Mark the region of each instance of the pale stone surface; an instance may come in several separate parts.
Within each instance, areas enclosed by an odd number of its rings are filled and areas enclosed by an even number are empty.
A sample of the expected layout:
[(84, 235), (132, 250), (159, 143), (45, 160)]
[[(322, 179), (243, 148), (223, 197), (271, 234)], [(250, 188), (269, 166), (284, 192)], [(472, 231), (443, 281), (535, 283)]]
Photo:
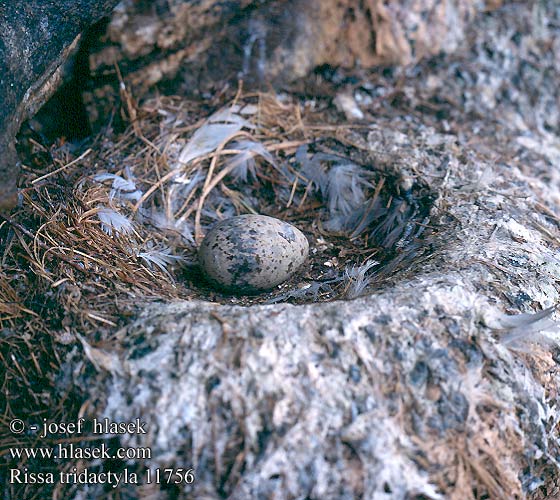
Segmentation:
[(123, 436), (123, 445), (152, 446), (152, 466), (195, 467), (198, 480), (181, 490), (195, 498), (360, 498), (383, 499), (437, 498), (474, 499), (473, 486), (494, 498), (554, 498), (558, 496), (558, 395), (560, 387), (557, 323), (548, 319), (550, 311), (536, 316), (512, 315), (538, 312), (559, 302), (559, 176), (556, 164), (560, 155), (557, 82), (559, 77), (558, 10), (553, 1), (540, 6), (513, 5), (479, 19), (462, 59), (445, 58), (396, 75), (393, 88), (377, 79), (381, 96), (395, 91), (404, 103), (389, 116), (380, 112), (371, 126), (356, 133), (356, 144), (369, 152), (373, 166), (393, 173), (406, 183), (422, 184), (436, 196), (428, 225), (435, 229), (425, 243), (412, 248), (410, 262), (366, 297), (332, 303), (238, 307), (200, 302), (147, 305), (145, 311), (100, 351), (88, 347), (86, 353), (100, 371), (79, 383), (97, 403), (97, 409), (112, 420), (128, 421), (142, 415), (150, 429), (146, 436)]

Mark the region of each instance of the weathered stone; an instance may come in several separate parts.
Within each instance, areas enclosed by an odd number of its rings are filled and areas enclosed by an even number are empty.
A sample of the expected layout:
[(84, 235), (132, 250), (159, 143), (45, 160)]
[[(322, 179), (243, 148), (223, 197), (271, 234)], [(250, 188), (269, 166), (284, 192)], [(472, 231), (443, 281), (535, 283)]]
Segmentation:
[(152, 305), (117, 335), (114, 345), (85, 351), (101, 372), (81, 382), (109, 419), (128, 421), (142, 414), (150, 430), (147, 436), (122, 436), (124, 446), (152, 446), (152, 466), (194, 466), (198, 481), (181, 487), (184, 495), (209, 498), (289, 498), (463, 499), (485, 494), (490, 498), (554, 499), (558, 486), (558, 397), (560, 385), (557, 356), (557, 322), (548, 319), (560, 297), (556, 281), (560, 271), (558, 256), (558, 127), (558, 17), (542, 22), (543, 11), (529, 15), (526, 6), (515, 5), (480, 20), (471, 45), (461, 61), (443, 58), (394, 77), (404, 103), (382, 109), (355, 143), (364, 144), (377, 168), (391, 168), (402, 178), (425, 183), (437, 197), (427, 223), (434, 231), (424, 246), (417, 245), (407, 267), (396, 272), (365, 298), (329, 303), (240, 307), (191, 301)]
[(51, 2), (15, 0), (17, 1), (0, 1), (0, 205), (0, 209), (15, 205), (18, 162), (14, 142), (23, 120), (32, 116), (46, 102), (63, 80), (63, 67), (70, 54), (77, 49), (81, 32), (100, 17), (109, 13), (118, 0), (105, 0), (101, 1), (83, 0), (78, 1), (62, 0)]
[(448, 3), (437, 0), (407, 0), (398, 2), (337, 0), (301, 0), (222, 2), (213, 1), (191, 2), (184, 0), (141, 2), (125, 0), (116, 11), (107, 29), (107, 36), (111, 43), (92, 49), (92, 70), (106, 71), (116, 59), (122, 62), (122, 70), (139, 92), (163, 79), (178, 78), (187, 92), (202, 91), (212, 83), (241, 78), (247, 81), (285, 83), (304, 76), (318, 66), (325, 65), (348, 68), (366, 68), (387, 64), (408, 64), (437, 53), (456, 51), (464, 40), (465, 31), (476, 12), (482, 9), (497, 7), (501, 2), (484, 3), (471, 0), (454, 0)]
[[(176, 78), (176, 87), (183, 92), (203, 92), (215, 84), (242, 79), (250, 82), (282, 84), (304, 76), (320, 65), (369, 68), (381, 64), (407, 64), (436, 53), (456, 51), (464, 39), (465, 30), (473, 16), (485, 3), (472, 0), (410, 0), (389, 3), (373, 0), (358, 5), (351, 1), (300, 0), (223, 2), (215, 0), (196, 2), (189, 0), (158, 0), (154, 2), (124, 0), (115, 12), (100, 46), (93, 46), (90, 60), (91, 70), (105, 82), (112, 72), (114, 89), (118, 83), (114, 70), (116, 62), (138, 97), (158, 82)], [(77, 48), (81, 31), (109, 11), (117, 0), (105, 0), (101, 2), (60, 0), (55, 2), (0, 2), (0, 63), (7, 69), (0, 75), (0, 206), (12, 206), (15, 200), (17, 165), (14, 139), (23, 121), (33, 115), (63, 81), (63, 64), (70, 52)], [(95, 130), (104, 123), (96, 121), (94, 109), (104, 108), (95, 91), (87, 97)], [(104, 116), (109, 114), (114, 102), (101, 90), (107, 101)]]
[[(558, 497), (558, 400), (560, 388), (556, 323), (549, 308), (558, 302), (559, 185), (559, 138), (560, 19), (555, 0), (529, 5), (513, 4), (495, 14), (480, 16), (462, 55), (437, 58), (386, 78), (376, 72), (368, 86), (377, 98), (355, 101), (376, 117), (367, 127), (354, 130), (356, 147), (367, 149), (373, 165), (413, 184), (421, 182), (437, 195), (428, 221), (432, 234), (406, 254), (408, 266), (391, 273), (367, 297), (330, 303), (238, 307), (195, 301), (148, 304), (138, 318), (97, 347), (82, 338), (83, 351), (77, 349), (66, 361), (67, 378), (90, 396), (90, 413), (116, 421), (146, 421), (147, 435), (121, 435), (121, 446), (151, 446), (152, 458), (141, 466), (195, 468), (196, 482), (179, 486), (169, 496), (189, 498), (338, 498), (411, 499), (525, 498), (539, 500)], [(105, 495), (105, 485), (77, 486), (76, 497)], [(123, 484), (126, 495), (139, 499), (146, 489)], [(98, 370), (84, 370), (84, 353)], [(155, 498), (166, 498), (168, 490), (148, 492)]]

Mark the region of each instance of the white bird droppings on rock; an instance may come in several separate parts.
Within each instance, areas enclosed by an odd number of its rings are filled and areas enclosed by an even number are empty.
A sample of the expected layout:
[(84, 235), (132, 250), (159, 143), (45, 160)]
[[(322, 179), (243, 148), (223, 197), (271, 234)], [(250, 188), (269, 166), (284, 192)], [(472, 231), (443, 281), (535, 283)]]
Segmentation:
[(200, 265), (211, 282), (226, 290), (242, 293), (252, 293), (268, 290), (285, 281), (295, 273), (305, 261), (308, 255), (309, 245), (305, 235), (293, 225), (275, 218), (261, 215), (241, 215), (223, 221), (214, 226), (202, 242), (198, 252)]

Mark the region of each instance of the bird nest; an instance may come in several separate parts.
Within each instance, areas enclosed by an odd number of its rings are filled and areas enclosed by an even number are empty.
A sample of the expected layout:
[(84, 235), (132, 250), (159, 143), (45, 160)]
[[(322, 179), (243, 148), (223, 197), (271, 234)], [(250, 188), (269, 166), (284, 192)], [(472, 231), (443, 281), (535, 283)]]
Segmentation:
[[(242, 94), (211, 105), (175, 97), (154, 97), (138, 105), (122, 86), (122, 112), (130, 126), (119, 133), (111, 125), (79, 147), (60, 140), (48, 147), (36, 137), (23, 141), (24, 171), (19, 209), (0, 222), (3, 253), (0, 274), (0, 353), (5, 370), (4, 393), (11, 404), (11, 418), (31, 412), (39, 418), (53, 418), (53, 405), (63, 421), (81, 413), (83, 400), (74, 387), (61, 388), (54, 367), (64, 367), (64, 356), (74, 347), (78, 331), (94, 345), (101, 345), (147, 302), (174, 299), (198, 300), (243, 305), (284, 302), (303, 303), (353, 298), (378, 290), (421, 261), (430, 227), (428, 217), (432, 196), (428, 189), (400, 176), (393, 165), (372, 157), (367, 142), (368, 126), (341, 124), (339, 112), (316, 102), (269, 94)], [(226, 294), (210, 286), (197, 265), (196, 248), (209, 229), (219, 221), (237, 214), (263, 213), (291, 223), (304, 232), (311, 246), (308, 261), (294, 277), (267, 293), (250, 296)], [(31, 445), (33, 435), (0, 437), (0, 448)], [(41, 391), (51, 393), (41, 402)], [(7, 355), (18, 363), (7, 363)], [(17, 335), (23, 327), (28, 334)]]
[[(34, 230), (12, 221), (12, 229), (33, 239), (34, 251), (30, 257), (37, 273), (58, 284), (57, 293), (71, 285), (82, 288), (84, 275), (111, 281), (111, 288), (132, 287), (149, 296), (158, 295), (246, 305), (287, 301), (301, 303), (356, 297), (381, 287), (397, 268), (409, 263), (418, 253), (427, 228), (430, 192), (400, 177), (389, 165), (375, 164), (368, 152), (363, 127), (329, 125), (328, 111), (313, 110), (313, 104), (268, 94), (242, 95), (210, 112), (197, 104), (170, 97), (153, 98), (138, 108), (125, 90), (126, 109), (132, 123), (128, 131), (118, 137), (109, 129), (76, 158), (65, 144), (47, 151), (36, 143), (35, 155), (52, 156), (53, 164), (49, 173), (40, 175), (28, 170), (29, 187), (24, 189), (22, 211), (34, 211), (25, 218), (41, 221)], [(310, 258), (299, 274), (270, 292), (251, 297), (225, 295), (208, 284), (197, 266), (196, 250), (206, 232), (219, 221), (237, 214), (265, 214), (290, 222), (303, 231), (310, 241)], [(99, 314), (112, 324), (115, 319)]]
[[(324, 372), (325, 388), (348, 388), (352, 404), (382, 388), (382, 425), (399, 421), (394, 433), (426, 428), (427, 445), (411, 456), (443, 490), (464, 497), (487, 498), (522, 490), (533, 498), (557, 498), (558, 482), (553, 459), (556, 418), (534, 426), (543, 410), (553, 415), (554, 396), (541, 401), (543, 393), (555, 395), (554, 356), (547, 353), (533, 359), (511, 357), (480, 323), (469, 286), (483, 290), (475, 297), (506, 298), (516, 308), (535, 309), (536, 279), (549, 283), (542, 261), (525, 267), (525, 252), (546, 246), (527, 246), (516, 233), (480, 258), (473, 250), (487, 233), (498, 238), (505, 228), (541, 223), (528, 215), (536, 205), (556, 224), (552, 197), (541, 195), (551, 206), (525, 201), (539, 167), (547, 183), (554, 186), (553, 168), (536, 155), (542, 148), (527, 129), (504, 132), (504, 122), (520, 112), (534, 130), (553, 123), (549, 97), (555, 88), (552, 69), (544, 80), (524, 75), (535, 49), (544, 51), (539, 64), (554, 60), (548, 44), (526, 43), (511, 35), (515, 23), (502, 12), (497, 18), (505, 23), (502, 39), (484, 25), (476, 32), (490, 39), (478, 45), (478, 60), (428, 61), (404, 80), (373, 88), (369, 124), (345, 123), (326, 99), (264, 94), (219, 95), (207, 102), (157, 96), (138, 104), (121, 84), (121, 106), (97, 136), (78, 146), (59, 140), (52, 146), (35, 136), (22, 145), (23, 171), (21, 205), (8, 218), (0, 219), (0, 371), (1, 381), (0, 480), (5, 498), (71, 498), (72, 485), (10, 485), (7, 480), (7, 468), (69, 471), (89, 464), (83, 460), (11, 459), (9, 449), (38, 446), (36, 433), (8, 434), (9, 419), (73, 421), (99, 407), (106, 401), (105, 386), (97, 397), (79, 391), (96, 379), (91, 352), (100, 357), (130, 348), (136, 358), (154, 347), (138, 333), (119, 342), (116, 333), (148, 303), (180, 298), (249, 306), (265, 303), (308, 303), (346, 299), (372, 293), (440, 263), (427, 260), (447, 242), (468, 250), (444, 255), (475, 257), (468, 268), (455, 287), (465, 300), (455, 308), (456, 293), (430, 299), (414, 312), (405, 306), (385, 328), (392, 301), (370, 302), (387, 306), (362, 329), (341, 344), (337, 325), (321, 334), (319, 351), (337, 357)], [(260, 213), (286, 220), (301, 229), (310, 241), (310, 257), (299, 273), (273, 291), (250, 297), (221, 294), (206, 282), (196, 263), (196, 249), (202, 237), (218, 220), (244, 213)], [(235, 322), (228, 339), (213, 355), (237, 377), (237, 353), (257, 349), (235, 332)], [(233, 436), (225, 468), (232, 479), (239, 478), (244, 430), (219, 416)], [(430, 210), (435, 197), (418, 179), (429, 170), (441, 180), (437, 214)], [(360, 378), (360, 353), (364, 352), (390, 367)], [(509, 325), (531, 337), (539, 330), (539, 321), (525, 315)], [(503, 51), (532, 50), (503, 72), (503, 58), (488, 45)], [(293, 362), (292, 355), (302, 351), (301, 344), (286, 345), (284, 361)], [(539, 226), (550, 249), (558, 238), (544, 226)], [(505, 186), (488, 185), (487, 176), (503, 174)], [(42, 447), (68, 442), (67, 435), (40, 442)], [(498, 108), (486, 103), (488, 95), (501, 95)], [(243, 322), (252, 309), (232, 308)], [(199, 343), (199, 359), (207, 360), (207, 343)], [(316, 345), (311, 342), (302, 353), (314, 359)], [(512, 172), (529, 168), (522, 182)], [(395, 395), (404, 409), (393, 415)], [(218, 379), (201, 368), (212, 387)], [(416, 298), (417, 288), (406, 295), (407, 304)], [(354, 480), (351, 466), (339, 473)], [(260, 391), (251, 389), (262, 404), (268, 406)], [(170, 342), (156, 329), (157, 343)], [(107, 492), (107, 499), (123, 496), (116, 490)], [(111, 462), (108, 467), (125, 468), (123, 462)], [(207, 313), (223, 324), (211, 306)], [(380, 110), (378, 99), (392, 104)], [(519, 464), (531, 464), (518, 476)], [(169, 359), (182, 357), (170, 349)], [(247, 377), (251, 384), (262, 372)], [(484, 223), (483, 232), (471, 228)]]

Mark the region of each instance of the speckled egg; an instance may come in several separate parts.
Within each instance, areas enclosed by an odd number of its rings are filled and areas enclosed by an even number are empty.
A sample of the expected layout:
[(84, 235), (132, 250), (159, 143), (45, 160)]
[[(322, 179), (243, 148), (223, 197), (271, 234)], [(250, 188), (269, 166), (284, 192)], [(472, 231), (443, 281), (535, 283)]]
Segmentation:
[(278, 219), (261, 215), (241, 215), (222, 221), (213, 227), (201, 244), (198, 252), (200, 265), (210, 280), (215, 284), (230, 291), (242, 293), (253, 293), (271, 289), (286, 280), (297, 271), (307, 258), (309, 249), (308, 241), (302, 232), (292, 225)]

